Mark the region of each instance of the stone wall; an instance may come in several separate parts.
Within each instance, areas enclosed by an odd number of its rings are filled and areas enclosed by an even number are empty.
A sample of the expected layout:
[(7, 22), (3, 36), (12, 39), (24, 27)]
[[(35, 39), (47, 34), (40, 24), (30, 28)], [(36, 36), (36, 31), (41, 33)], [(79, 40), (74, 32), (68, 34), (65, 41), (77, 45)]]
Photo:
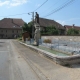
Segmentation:
[(80, 55), (72, 55), (74, 56), (69, 56), (59, 57), (61, 56), (56, 57), (56, 63), (63, 65), (70, 64), (68, 65), (80, 63)]
[(57, 40), (61, 40), (74, 41), (80, 41), (80, 36), (42, 36), (41, 38), (46, 39)]

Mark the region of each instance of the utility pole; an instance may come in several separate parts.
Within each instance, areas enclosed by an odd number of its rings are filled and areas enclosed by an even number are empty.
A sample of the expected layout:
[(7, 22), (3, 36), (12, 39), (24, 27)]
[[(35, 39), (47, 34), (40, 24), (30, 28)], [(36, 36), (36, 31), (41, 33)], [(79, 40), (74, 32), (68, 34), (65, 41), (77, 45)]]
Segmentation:
[(32, 12), (32, 39), (34, 39), (34, 12)]
[[(32, 15), (32, 39), (34, 39), (34, 12), (31, 12), (27, 14), (29, 15), (33, 14)], [(30, 14), (30, 13), (31, 13), (32, 14)]]

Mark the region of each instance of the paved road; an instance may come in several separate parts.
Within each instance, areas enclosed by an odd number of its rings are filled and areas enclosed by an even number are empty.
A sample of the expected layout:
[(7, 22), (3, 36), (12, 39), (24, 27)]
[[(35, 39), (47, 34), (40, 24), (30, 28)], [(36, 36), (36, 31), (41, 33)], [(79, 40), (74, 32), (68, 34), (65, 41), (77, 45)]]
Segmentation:
[(80, 80), (80, 65), (75, 65), (71, 66), (74, 68), (69, 68), (61, 66), (57, 64), (46, 58), (42, 55), (37, 53), (36, 52), (29, 49), (23, 45), (21, 45), (18, 41), (14, 40), (10, 40), (6, 39), (7, 40), (0, 40), (0, 80)]
[(15, 47), (12, 41), (13, 40), (6, 40), (8, 39), (5, 40), (1, 39), (0, 42), (0, 80), (41, 80), (39, 77), (30, 66), (28, 63), (28, 62), (25, 61), (18, 52), (16, 48), (15, 50)]

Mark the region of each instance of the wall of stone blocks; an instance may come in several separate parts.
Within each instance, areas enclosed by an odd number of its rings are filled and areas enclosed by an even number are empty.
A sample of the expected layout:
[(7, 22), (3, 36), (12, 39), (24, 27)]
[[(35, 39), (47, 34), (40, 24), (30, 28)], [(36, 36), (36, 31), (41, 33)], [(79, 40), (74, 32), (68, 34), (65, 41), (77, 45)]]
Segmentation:
[(60, 40), (71, 41), (75, 41), (73, 42), (78, 41), (79, 43), (80, 39), (80, 36), (41, 36), (41, 38), (46, 39), (56, 40)]

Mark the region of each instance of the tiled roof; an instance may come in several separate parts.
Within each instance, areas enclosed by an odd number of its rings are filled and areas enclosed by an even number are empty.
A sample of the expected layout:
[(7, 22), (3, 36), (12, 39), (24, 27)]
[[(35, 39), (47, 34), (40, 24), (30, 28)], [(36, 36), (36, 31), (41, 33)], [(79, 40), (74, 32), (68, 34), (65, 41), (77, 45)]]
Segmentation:
[(64, 27), (59, 23), (53, 20), (43, 18), (39, 18), (39, 22), (40, 26), (46, 27), (49, 26), (54, 26), (60, 29), (64, 29)]
[(13, 19), (13, 23), (19, 25), (19, 26), (23, 26), (24, 25), (24, 21), (21, 19)]
[(1, 20), (0, 21), (0, 28), (22, 28), (20, 27), (24, 25), (24, 21), (21, 19), (15, 19), (9, 18), (5, 18)]
[(69, 29), (73, 28), (77, 30), (80, 30), (80, 26), (74, 26), (68, 25), (64, 25), (65, 28)]

